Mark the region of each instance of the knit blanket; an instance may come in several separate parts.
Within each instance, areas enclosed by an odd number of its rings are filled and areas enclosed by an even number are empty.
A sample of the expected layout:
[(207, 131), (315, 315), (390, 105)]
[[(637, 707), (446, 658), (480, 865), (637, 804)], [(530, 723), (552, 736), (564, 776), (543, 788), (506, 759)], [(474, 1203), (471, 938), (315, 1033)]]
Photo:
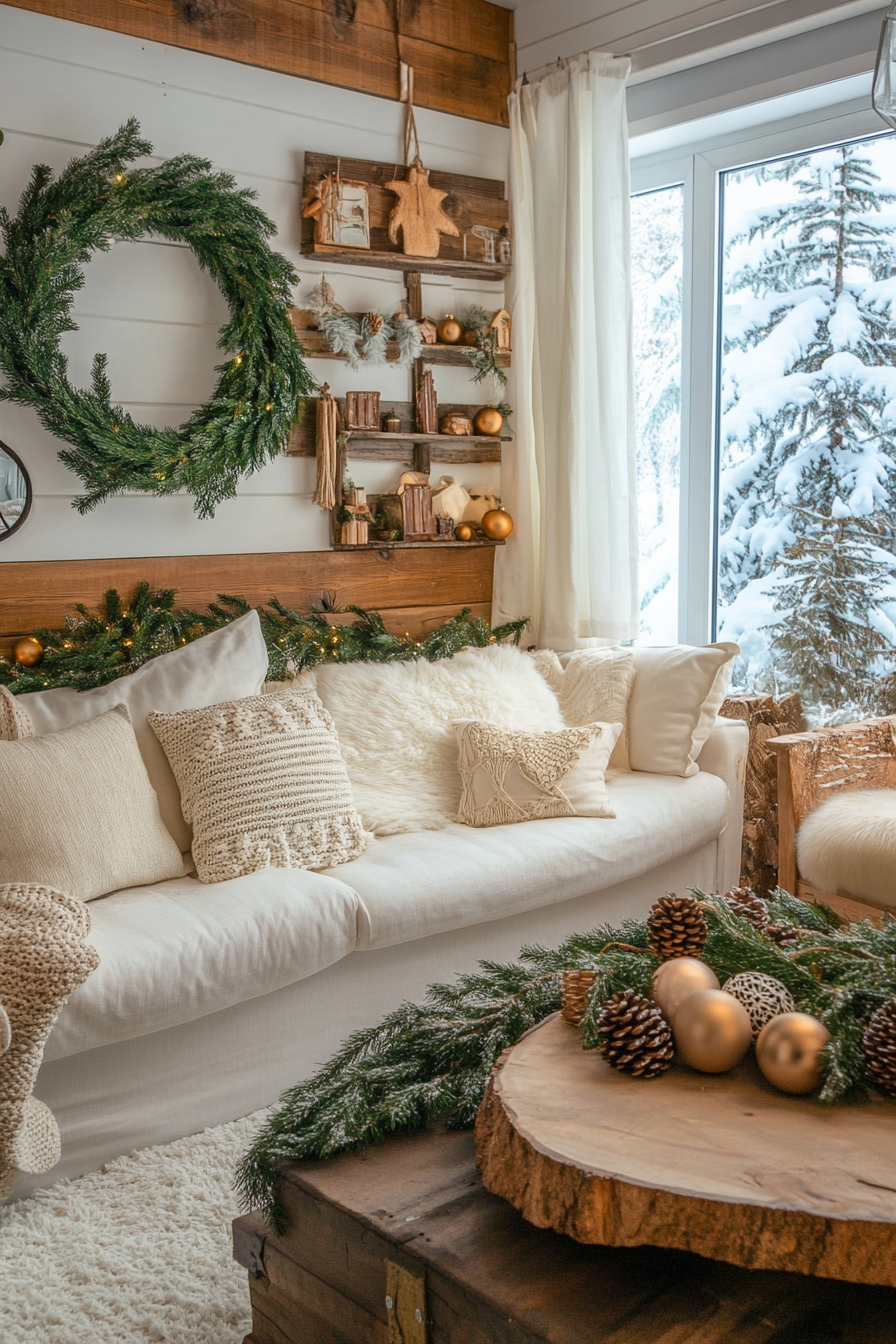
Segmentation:
[(61, 1157), (59, 1128), (50, 1110), (32, 1095), (46, 1042), (67, 997), (86, 980), (99, 963), (98, 952), (86, 940), (90, 927), (89, 909), (83, 902), (64, 893), (34, 884), (0, 884), (0, 1200), (11, 1195), (17, 1172), (39, 1174), (52, 1168)]

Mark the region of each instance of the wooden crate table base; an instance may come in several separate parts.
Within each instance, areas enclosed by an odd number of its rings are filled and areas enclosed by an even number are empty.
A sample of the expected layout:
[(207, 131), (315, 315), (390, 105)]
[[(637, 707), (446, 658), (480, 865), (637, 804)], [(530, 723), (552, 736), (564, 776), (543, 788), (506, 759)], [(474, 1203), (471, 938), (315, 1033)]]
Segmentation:
[(486, 1191), (476, 1174), (472, 1134), (434, 1131), (391, 1140), (362, 1153), (286, 1166), (281, 1185), (290, 1225), (284, 1236), (273, 1235), (258, 1215), (242, 1216), (233, 1222), (234, 1256), (248, 1270), (253, 1324), (245, 1344), (524, 1344), (893, 1344), (896, 1291), (784, 1273), (753, 1273), (717, 1261), (648, 1246), (624, 1250), (580, 1243), (526, 1222), (508, 1202)]
[(753, 1269), (783, 1269), (859, 1283), (896, 1286), (896, 1103), (879, 1097), (852, 1105), (826, 1106), (812, 1098), (788, 1098), (764, 1082), (751, 1056), (728, 1074), (706, 1075), (677, 1064), (660, 1078), (643, 1082), (612, 1069), (596, 1052), (583, 1053), (579, 1035), (556, 1015), (528, 1033), (496, 1065), (476, 1126), (478, 1161), (486, 1187), (507, 1199), (537, 1226), (552, 1227), (582, 1241), (610, 1246), (655, 1245), (691, 1251)]

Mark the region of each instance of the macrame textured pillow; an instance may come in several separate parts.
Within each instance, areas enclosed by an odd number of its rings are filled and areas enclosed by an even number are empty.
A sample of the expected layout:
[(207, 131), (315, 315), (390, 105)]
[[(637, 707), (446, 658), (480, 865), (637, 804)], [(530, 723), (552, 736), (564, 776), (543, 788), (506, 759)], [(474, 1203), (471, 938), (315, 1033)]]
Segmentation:
[(266, 868), (324, 868), (352, 860), (363, 852), (370, 840), (355, 809), (351, 789), (333, 723), (311, 686), (305, 686), (173, 714), (151, 713), (146, 717), (166, 753), (179, 786), (185, 818), (193, 824), (193, 856), (199, 878), (209, 884)]
[(612, 750), (622, 730), (622, 724), (597, 723), (558, 731), (535, 733), (504, 729), (490, 722), (468, 721), (454, 724), (459, 747), (458, 762), (463, 789), (458, 820), (470, 826), (483, 827), (556, 817), (589, 816), (611, 818), (615, 817), (606, 788), (605, 773)]

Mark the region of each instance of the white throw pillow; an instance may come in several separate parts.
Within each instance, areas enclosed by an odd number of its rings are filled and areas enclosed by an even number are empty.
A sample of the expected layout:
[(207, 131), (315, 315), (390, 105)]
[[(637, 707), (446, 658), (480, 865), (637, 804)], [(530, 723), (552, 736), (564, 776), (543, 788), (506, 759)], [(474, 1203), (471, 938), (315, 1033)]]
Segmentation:
[(735, 643), (719, 643), (701, 647), (683, 645), (634, 648), (634, 680), (629, 705), (628, 733), (630, 766), (632, 770), (688, 777), (698, 773), (697, 759), (715, 721), (728, 689), (734, 660), (740, 651)]
[(558, 654), (552, 650), (539, 650), (531, 655), (541, 673), (557, 695), (565, 722), (570, 726), (582, 726), (597, 722), (623, 724), (623, 729), (613, 750), (610, 764), (620, 768), (629, 769), (627, 722), (629, 701), (634, 678), (634, 654), (632, 648), (608, 647), (596, 649), (586, 649)]
[(313, 673), (320, 698), (334, 720), (358, 809), (368, 830), (380, 835), (445, 827), (456, 820), (461, 794), (453, 722), (458, 719), (481, 719), (506, 727), (538, 732), (565, 728), (557, 699), (528, 656), (512, 646), (495, 645), (484, 649), (463, 651), (449, 660), (408, 662), (335, 664), (318, 666)]
[(143, 762), (126, 707), (121, 704), (88, 722), (55, 732), (14, 741), (0, 741), (0, 797), (2, 801), (2, 826), (0, 830), (0, 884), (16, 882), (37, 884), (61, 890), (86, 901), (123, 888), (169, 880), (183, 875), (183, 861), (178, 847), (162, 823), (158, 800)]
[(147, 663), (133, 673), (104, 686), (81, 692), (63, 688), (15, 696), (17, 710), (26, 712), (37, 735), (54, 732), (99, 716), (120, 702), (128, 707), (147, 772), (158, 797), (163, 821), (183, 853), (191, 847), (191, 829), (183, 815), (176, 781), (160, 744), (145, 722), (149, 711), (175, 712), (259, 694), (267, 672), (268, 658), (257, 612), (252, 611), (221, 629)]
[(194, 827), (192, 854), (201, 882), (221, 882), (266, 868), (325, 868), (350, 861), (360, 855), (370, 842), (353, 804), (352, 793), (333, 724), (309, 682), (302, 679), (295, 688), (172, 714), (149, 713), (148, 721), (167, 754), (180, 787), (185, 814)]
[(614, 746), (622, 731), (622, 724), (594, 723), (553, 732), (533, 733), (504, 729), (490, 723), (469, 721), (455, 723), (462, 793), (457, 820), (472, 827), (485, 827), (553, 817), (615, 817), (606, 788), (605, 773)]

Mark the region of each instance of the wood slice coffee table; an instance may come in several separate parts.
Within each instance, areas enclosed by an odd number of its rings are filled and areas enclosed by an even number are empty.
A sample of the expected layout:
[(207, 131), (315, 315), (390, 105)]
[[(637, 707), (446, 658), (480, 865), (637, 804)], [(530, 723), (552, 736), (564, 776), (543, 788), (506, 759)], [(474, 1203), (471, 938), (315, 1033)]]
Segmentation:
[(578, 1033), (555, 1015), (530, 1032), (497, 1063), (476, 1125), (477, 1160), (485, 1187), (513, 1204), (532, 1224), (568, 1234), (581, 1242), (630, 1247), (647, 1244), (684, 1250), (749, 1268), (788, 1270), (860, 1283), (896, 1286), (896, 1103), (882, 1099), (830, 1107), (813, 1099), (788, 1097), (766, 1084), (751, 1056), (727, 1075), (703, 1075), (677, 1065), (659, 1079), (641, 1082), (614, 1071), (596, 1052), (583, 1052)]

